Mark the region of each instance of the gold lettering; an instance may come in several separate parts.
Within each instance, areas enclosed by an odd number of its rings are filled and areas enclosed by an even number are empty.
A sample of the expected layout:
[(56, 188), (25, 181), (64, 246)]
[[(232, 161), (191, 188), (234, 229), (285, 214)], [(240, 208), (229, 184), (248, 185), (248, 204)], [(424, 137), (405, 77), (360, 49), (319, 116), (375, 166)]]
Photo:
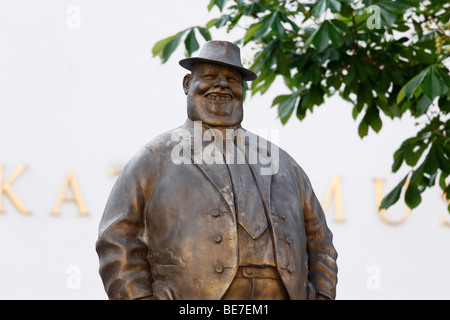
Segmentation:
[(112, 177), (113, 176), (119, 175), (121, 173), (122, 169), (110, 169), (108, 172), (108, 176)]
[[(405, 222), (409, 216), (411, 209), (408, 207), (405, 208), (403, 216), (400, 220), (396, 220), (396, 221), (388, 218), (387, 214), (385, 209), (380, 210), (378, 209), (381, 204), (382, 200), (384, 196), (384, 179), (376, 179), (374, 180), (375, 184), (375, 197), (378, 214), (379, 214), (382, 220), (388, 224), (393, 225), (399, 225)], [(405, 184), (403, 188), (407, 188), (408, 182)]]
[(342, 209), (342, 205), (341, 184), (341, 177), (334, 177), (331, 182), (329, 186), (322, 206), (324, 211), (326, 211), (330, 202), (333, 197), (334, 200), (334, 221), (337, 222), (343, 222), (344, 220)]
[[(450, 215), (447, 211), (447, 213), (443, 213), (440, 218), (440, 223), (445, 226), (449, 226), (450, 228), (450, 221), (449, 219)], [(446, 196), (443, 192), (442, 195), (442, 199), (448, 204), (446, 205), (450, 204), (450, 201), (446, 199)]]
[(5, 182), (6, 183), (1, 183), (2, 179), (2, 175), (3, 167), (4, 166), (0, 165), (0, 213), (3, 213), (4, 211), (2, 207), (2, 194), (5, 193), (9, 197), (11, 201), (19, 211), (24, 214), (30, 214), (30, 211), (26, 209), (17, 196), (12, 190), (11, 185), (17, 178), (27, 167), (24, 165), (20, 165)]
[[(70, 169), (65, 180), (58, 196), (57, 200), (51, 213), (51, 214), (56, 216), (60, 214), (60, 207), (63, 202), (75, 202), (78, 208), (80, 215), (87, 216), (88, 214), (79, 190), (78, 186), (73, 173)], [(67, 190), (69, 186), (72, 191), (73, 197), (66, 196)]]

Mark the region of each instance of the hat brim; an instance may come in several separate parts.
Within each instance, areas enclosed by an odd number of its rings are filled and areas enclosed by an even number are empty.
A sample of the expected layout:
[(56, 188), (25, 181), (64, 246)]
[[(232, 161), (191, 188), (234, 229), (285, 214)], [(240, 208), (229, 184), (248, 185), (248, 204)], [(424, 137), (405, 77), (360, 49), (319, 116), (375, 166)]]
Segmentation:
[(241, 67), (231, 64), (223, 63), (225, 62), (215, 60), (196, 57), (192, 57), (194, 58), (186, 58), (179, 61), (179, 64), (184, 68), (190, 71), (192, 70), (192, 68), (193, 64), (201, 62), (208, 63), (212, 63), (221, 65), (236, 69), (240, 71), (242, 75), (242, 80), (245, 81), (252, 81), (256, 79), (257, 75), (253, 72), (245, 68)]

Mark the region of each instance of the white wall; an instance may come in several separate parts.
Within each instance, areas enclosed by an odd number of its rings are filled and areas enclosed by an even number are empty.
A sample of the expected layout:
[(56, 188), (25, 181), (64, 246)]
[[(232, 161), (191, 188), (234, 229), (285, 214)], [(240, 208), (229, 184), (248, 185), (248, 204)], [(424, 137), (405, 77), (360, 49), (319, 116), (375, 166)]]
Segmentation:
[[(3, 212), (0, 216), (0, 299), (107, 299), (98, 272), (98, 261), (95, 249), (98, 223), (115, 177), (107, 175), (110, 169), (121, 168), (142, 145), (159, 134), (183, 123), (185, 119), (185, 98), (180, 83), (186, 71), (177, 64), (183, 53), (180, 49), (167, 64), (161, 65), (159, 59), (151, 57), (151, 48), (155, 42), (186, 27), (204, 24), (215, 16), (205, 9), (210, 0), (192, 1), (174, 0), (169, 1), (43, 0), (37, 1), (3, 0), (0, 4), (0, 161), (3, 184), (21, 164), (28, 168), (10, 185), (20, 201), (31, 213), (27, 215), (20, 213), (6, 194), (1, 195)], [(342, 177), (342, 204), (343, 222), (334, 222), (332, 204), (327, 211), (327, 217), (339, 255), (338, 299), (450, 299), (450, 257), (448, 253), (449, 225), (440, 224), (440, 218), (445, 215), (446, 207), (438, 188), (426, 192), (419, 208), (413, 211), (404, 223), (396, 226), (386, 224), (376, 212), (374, 178), (385, 178), (385, 192), (394, 186), (406, 171), (393, 175), (390, 171), (392, 155), (403, 139), (413, 135), (416, 129), (414, 121), (406, 116), (402, 121), (385, 120), (382, 131), (377, 135), (372, 132), (362, 141), (357, 134), (357, 125), (351, 117), (351, 106), (338, 98), (332, 98), (301, 123), (293, 117), (284, 128), (276, 118), (276, 110), (269, 108), (274, 97), (287, 91), (278, 83), (268, 94), (251, 98), (246, 102), (244, 127), (251, 129), (279, 129), (279, 144), (296, 159), (309, 175), (319, 199), (323, 199), (333, 176)], [(80, 216), (74, 203), (63, 203), (59, 217), (50, 215), (68, 170), (73, 171), (88, 212), (88, 216)], [(400, 203), (387, 212), (392, 220), (401, 219), (404, 205)], [(236, 40), (236, 36), (213, 32), (217, 39)], [(79, 28), (75, 21), (73, 8), (80, 10)]]

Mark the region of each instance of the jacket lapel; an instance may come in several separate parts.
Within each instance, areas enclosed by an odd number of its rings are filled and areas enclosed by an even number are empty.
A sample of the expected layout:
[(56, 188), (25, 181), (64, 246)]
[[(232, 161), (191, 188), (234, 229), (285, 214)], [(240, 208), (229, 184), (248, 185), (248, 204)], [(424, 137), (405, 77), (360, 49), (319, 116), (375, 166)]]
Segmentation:
[[(205, 148), (215, 148), (216, 151), (220, 150), (220, 147), (215, 145), (213, 141), (203, 141), (203, 132), (195, 129), (191, 133), (191, 162), (197, 167), (216, 190), (230, 209), (234, 222), (235, 220), (235, 214), (234, 199), (231, 180), (228, 170), (224, 162), (222, 153), (220, 151), (214, 159), (204, 159), (209, 155), (209, 152), (204, 154)], [(199, 139), (196, 142), (195, 139)], [(210, 161), (215, 160), (217, 161)]]
[[(223, 159), (222, 153), (215, 157), (216, 161), (205, 161), (205, 156), (211, 155), (208, 151), (204, 154), (205, 149), (214, 147), (214, 141), (203, 141), (203, 130), (201, 125), (199, 126), (189, 126), (188, 128), (191, 133), (191, 162), (197, 167), (216, 190), (230, 209), (230, 210), (235, 221), (235, 214), (234, 199), (231, 179), (226, 164), (218, 159)], [(271, 196), (272, 168), (274, 159), (272, 159), (268, 147), (270, 143), (261, 137), (259, 137), (247, 130), (242, 129), (235, 131), (235, 135), (241, 135), (241, 141), (245, 141), (245, 148), (238, 148), (244, 153), (246, 160), (249, 165), (256, 182), (262, 198), (263, 204), (270, 218), (271, 214), (270, 200)], [(220, 150), (220, 146), (215, 146), (215, 151)], [(250, 139), (245, 139), (246, 135)]]
[[(256, 135), (256, 139), (251, 137), (247, 140), (244, 140), (246, 145), (245, 152), (245, 156), (248, 163), (249, 163), (250, 169), (254, 177), (261, 195), (263, 203), (268, 215), (270, 216), (271, 210), (270, 202), (271, 196), (271, 191), (272, 173), (270, 169), (271, 161), (271, 156), (268, 149), (267, 141)], [(254, 134), (248, 131), (244, 131), (247, 136), (255, 136)], [(256, 146), (253, 142), (257, 141)]]

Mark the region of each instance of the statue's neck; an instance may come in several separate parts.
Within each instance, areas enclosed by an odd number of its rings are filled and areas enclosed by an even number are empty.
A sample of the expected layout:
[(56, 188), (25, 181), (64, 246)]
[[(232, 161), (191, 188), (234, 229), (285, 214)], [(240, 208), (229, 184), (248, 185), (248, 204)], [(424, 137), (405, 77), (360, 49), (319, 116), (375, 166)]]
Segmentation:
[(194, 121), (188, 118), (186, 121), (185, 126), (193, 130), (195, 124), (197, 124), (201, 123), (202, 132), (204, 133), (206, 130), (211, 129), (219, 130), (222, 134), (224, 138), (226, 135), (226, 131), (229, 130), (234, 130), (242, 128), (240, 124), (233, 126), (222, 126), (210, 125), (199, 120), (198, 121)]

